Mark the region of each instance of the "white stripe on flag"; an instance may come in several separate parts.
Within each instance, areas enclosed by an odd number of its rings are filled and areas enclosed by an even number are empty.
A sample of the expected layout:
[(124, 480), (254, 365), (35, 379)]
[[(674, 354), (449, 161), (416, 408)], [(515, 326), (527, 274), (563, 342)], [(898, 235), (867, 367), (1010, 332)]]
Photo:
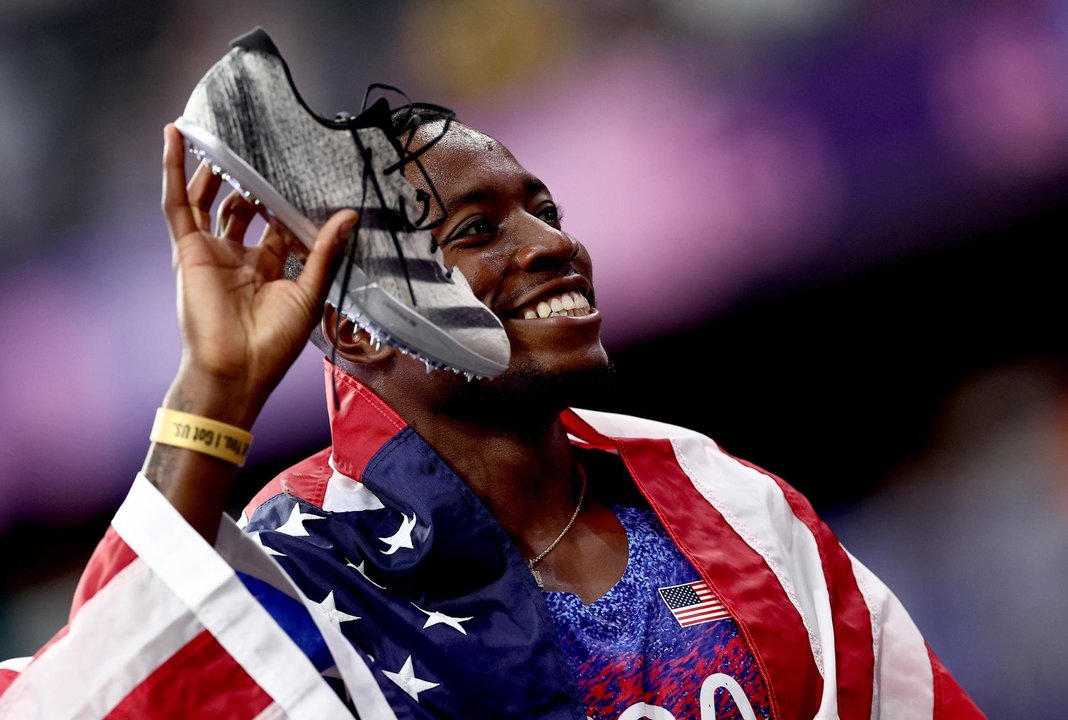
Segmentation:
[(793, 511), (783, 491), (771, 476), (724, 453), (706, 438), (694, 432), (691, 436), (671, 439), (679, 464), (698, 490), (751, 548), (761, 556), (778, 579), (783, 591), (797, 610), (808, 633), (814, 661), (823, 678), (820, 706), (813, 720), (826, 720), (838, 717), (837, 694), (837, 672), (833, 618), (823, 560), (815, 535)]
[(874, 633), (875, 673), (873, 695), (873, 706), (878, 709), (878, 718), (897, 718), (901, 717), (932, 718), (934, 711), (934, 677), (928, 649), (923, 637), (904, 607), (889, 588), (855, 557), (850, 554), (849, 558), (860, 590), (871, 614)]
[(293, 718), (352, 718), (350, 712), (317, 672), (309, 659), (248, 591), (234, 572), (212, 547), (184, 521), (175, 509), (140, 472), (127, 497), (111, 524), (123, 539), (194, 613), (219, 643), (256, 683)]
[(27, 667), (0, 699), (0, 717), (51, 720), (104, 717), (148, 676), (204, 629), (143, 561), (135, 560), (119, 572), (78, 610), (65, 635), (57, 640)]
[[(723, 517), (745, 542), (767, 562), (789, 600), (797, 610), (808, 634), (814, 660), (825, 681), (819, 717), (834, 717), (837, 712), (835, 693), (837, 683), (834, 662), (834, 639), (829, 599), (820, 553), (814, 536), (801, 520), (794, 515), (781, 489), (767, 474), (747, 466), (723, 452), (712, 439), (688, 429), (635, 417), (584, 409), (574, 411), (599, 432), (611, 437), (628, 438), (663, 438), (671, 440), (677, 462), (698, 491)], [(823, 647), (828, 648), (828, 656), (824, 657)]]

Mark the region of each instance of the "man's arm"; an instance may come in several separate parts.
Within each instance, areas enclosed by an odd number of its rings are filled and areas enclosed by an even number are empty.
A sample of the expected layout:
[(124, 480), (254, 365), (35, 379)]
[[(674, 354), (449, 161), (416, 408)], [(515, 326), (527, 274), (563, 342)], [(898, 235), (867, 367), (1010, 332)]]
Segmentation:
[[(232, 568), (212, 548), (236, 473), (234, 464), (200, 452), (154, 442), (141, 471), (160, 492), (156, 493), (139, 477), (88, 564), (73, 600), (70, 623), (33, 656), (0, 664), (0, 717), (154, 717), (155, 709), (203, 704), (236, 712), (226, 717), (253, 717), (270, 706), (306, 710), (311, 717), (350, 717), (313, 667), (246, 590)], [(184, 143), (174, 126), (164, 128), (163, 210), (170, 233), (183, 352), (179, 369), (161, 405), (243, 429), (251, 428), (264, 403), (301, 351), (320, 314), (333, 269), (357, 215), (352, 210), (338, 213), (323, 227), (310, 253), (285, 230), (270, 223), (258, 243), (245, 245), (244, 236), (258, 209), (235, 192), (221, 201), (214, 229), (210, 212), (223, 182), (202, 165), (186, 186)], [(296, 281), (282, 276), (289, 251), (301, 253), (306, 268)], [(268, 645), (277, 664), (264, 660)], [(256, 638), (254, 646), (243, 640), (248, 631)]]
[[(177, 288), (177, 308), (183, 348), (180, 368), (163, 401), (164, 406), (249, 430), (269, 396), (298, 356), (321, 313), (325, 296), (345, 241), (357, 217), (354, 211), (340, 211), (324, 225), (310, 253), (284, 229), (271, 223), (257, 244), (244, 245), (244, 237), (257, 208), (235, 191), (222, 201), (213, 231), (211, 209), (223, 181), (202, 164), (186, 186), (184, 143), (178, 131), (170, 124), (164, 129), (163, 190), (162, 208), (169, 230)], [(231, 463), (191, 450), (154, 443), (149, 450), (142, 471), (184, 517), (209, 542), (213, 540), (238, 468)], [(307, 255), (303, 272), (296, 281), (283, 277), (286, 256), (292, 251)]]

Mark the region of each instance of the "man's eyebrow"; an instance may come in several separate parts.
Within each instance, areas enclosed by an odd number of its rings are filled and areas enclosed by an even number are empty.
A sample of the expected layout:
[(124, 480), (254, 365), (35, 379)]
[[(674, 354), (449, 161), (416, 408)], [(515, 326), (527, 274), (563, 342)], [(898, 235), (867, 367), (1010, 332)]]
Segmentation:
[(543, 191), (547, 191), (547, 186), (542, 181), (535, 177), (531, 177), (527, 183), (527, 196), (535, 195)]
[(490, 201), (496, 198), (497, 193), (491, 190), (484, 188), (477, 188), (456, 197), (452, 198), (445, 204), (444, 208), (446, 216), (450, 215), (458, 208), (470, 204), (475, 204)]
[[(446, 216), (451, 215), (456, 209), (469, 204), (475, 204), (494, 201), (499, 197), (499, 193), (494, 189), (485, 187), (477, 187), (451, 199), (444, 206)], [(525, 182), (525, 196), (529, 197), (547, 190), (547, 186), (538, 178), (531, 176)]]

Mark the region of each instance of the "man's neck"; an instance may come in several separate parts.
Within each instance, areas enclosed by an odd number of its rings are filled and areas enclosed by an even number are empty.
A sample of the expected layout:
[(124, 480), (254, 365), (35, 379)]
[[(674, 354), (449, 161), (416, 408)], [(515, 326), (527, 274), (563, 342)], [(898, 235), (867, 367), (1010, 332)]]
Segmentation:
[[(604, 594), (622, 576), (628, 558), (625, 533), (610, 509), (599, 502), (593, 489), (598, 477), (590, 476), (590, 493), (579, 504), (583, 476), (559, 411), (540, 397), (531, 402), (497, 403), (467, 403), (459, 413), (455, 404), (434, 406), (400, 383), (374, 389), (374, 395), (343, 374), (338, 381), (344, 398), (334, 419), (336, 461), (339, 443), (350, 433), (380, 435), (383, 443), (407, 423), (475, 493), (515, 543), (521, 555), (528, 560), (542, 556), (536, 567), (546, 589), (570, 591), (589, 603)], [(363, 467), (357, 455), (364, 444), (368, 453), (377, 452), (377, 442), (354, 444), (345, 448), (345, 456), (354, 462), (353, 472)]]
[(412, 418), (409, 422), (485, 504), (505, 529), (522, 546), (528, 536), (535, 545), (542, 535), (558, 532), (574, 511), (579, 478), (576, 460), (562, 424), (557, 417), (538, 429), (527, 427), (522, 430), (495, 424), (482, 424), (450, 418), (435, 417), (429, 420)]

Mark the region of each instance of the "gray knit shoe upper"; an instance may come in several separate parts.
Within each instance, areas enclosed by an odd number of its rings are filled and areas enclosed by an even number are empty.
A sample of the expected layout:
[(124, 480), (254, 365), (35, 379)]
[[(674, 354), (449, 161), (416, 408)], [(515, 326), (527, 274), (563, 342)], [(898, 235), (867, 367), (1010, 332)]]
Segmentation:
[(266, 208), (310, 248), (318, 228), (339, 209), (355, 207), (361, 214), (348, 255), (353, 262), (341, 268), (327, 300), (374, 337), (418, 356), (430, 367), (445, 367), (472, 375), (493, 377), (504, 371), (511, 355), (507, 337), (498, 318), (474, 296), (463, 274), (445, 269), (428, 230), (415, 227), (426, 214), (426, 205), (400, 171), (399, 145), (388, 134), (389, 112), (383, 101), (355, 118), (324, 119), (311, 111), (294, 88), (288, 68), (267, 34), (259, 28), (231, 42), (231, 50), (201, 78), (176, 124), (197, 155), (210, 162), (218, 173)]

